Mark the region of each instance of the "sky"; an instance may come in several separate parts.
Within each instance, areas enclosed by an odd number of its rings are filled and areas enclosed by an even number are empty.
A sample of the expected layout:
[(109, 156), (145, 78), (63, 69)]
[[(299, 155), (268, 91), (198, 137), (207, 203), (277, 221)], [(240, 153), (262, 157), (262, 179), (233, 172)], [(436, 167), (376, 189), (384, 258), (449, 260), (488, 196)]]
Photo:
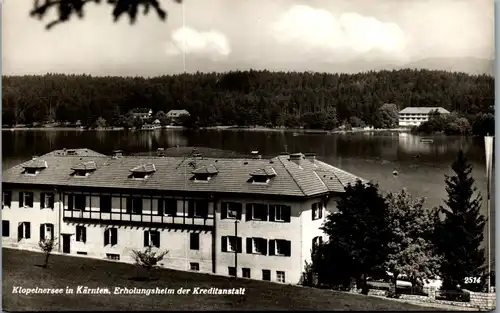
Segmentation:
[(170, 0), (160, 0), (168, 15), (167, 21), (162, 21), (152, 12), (146, 16), (140, 15), (136, 24), (131, 26), (126, 16), (114, 24), (110, 7), (104, 0), (100, 5), (88, 3), (83, 20), (75, 18), (48, 31), (43, 26), (56, 15), (49, 16), (43, 21), (30, 17), (29, 12), (33, 4), (33, 0), (3, 0), (2, 11), (2, 73), (9, 75), (60, 73), (85, 73), (94, 75), (153, 76), (177, 73), (256, 69), (334, 72), (338, 71), (349, 72), (370, 69), (381, 69), (396, 65), (411, 64), (423, 59), (446, 58), (469, 58), (492, 59), (494, 54), (494, 2), (490, 0), (268, 0), (185, 0), (183, 5)]

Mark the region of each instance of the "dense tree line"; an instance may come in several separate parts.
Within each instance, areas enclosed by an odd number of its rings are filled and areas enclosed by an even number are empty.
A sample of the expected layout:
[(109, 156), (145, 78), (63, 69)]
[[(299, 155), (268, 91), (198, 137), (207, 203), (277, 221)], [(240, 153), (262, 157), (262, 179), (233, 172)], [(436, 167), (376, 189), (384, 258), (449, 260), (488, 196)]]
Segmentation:
[(450, 135), (467, 135), (472, 134), (484, 136), (487, 135), (493, 135), (495, 131), (494, 108), (492, 105), (486, 112), (481, 112), (477, 114), (464, 115), (457, 112), (451, 112), (451, 114), (441, 114), (436, 111), (430, 113), (429, 120), (423, 123), (414, 129), (415, 132), (428, 134), (441, 132)]
[(298, 127), (331, 129), (341, 124), (356, 124), (383, 127), (389, 124), (382, 119), (393, 116), (392, 112), (381, 112), (382, 105), (400, 110), (409, 106), (440, 106), (451, 111), (455, 111), (467, 117), (486, 112), (494, 102), (494, 78), (486, 75), (473, 76), (468, 74), (439, 71), (404, 69), (406, 70), (370, 72), (355, 74), (336, 74), (301, 72), (241, 71), (225, 73), (201, 73), (164, 76), (151, 78), (133, 77), (94, 77), (87, 75), (48, 74), (43, 76), (3, 76), (2, 113), (4, 125), (24, 124), (28, 125), (51, 120), (73, 122), (80, 120), (83, 125), (94, 125), (100, 117), (109, 125), (119, 124), (130, 110), (137, 108), (151, 108), (155, 114), (159, 111), (167, 112), (172, 109), (187, 109), (192, 117), (186, 122), (192, 126), (236, 125), (245, 126), (252, 125)]
[[(475, 181), (471, 174), (472, 168), (464, 154), (461, 150), (451, 166), (454, 174), (445, 178), (446, 189), (448, 196), (443, 205), (433, 209), (425, 208), (425, 198), (414, 198), (404, 189), (398, 193), (381, 194), (377, 185), (370, 183), (364, 184), (360, 181), (353, 185), (348, 185), (337, 202), (337, 212), (328, 215), (322, 227), (328, 238), (326, 242), (316, 242), (311, 253), (312, 263), (306, 265), (304, 280), (305, 284), (313, 284), (312, 273), (318, 278), (315, 284), (339, 287), (346, 290), (352, 287), (352, 279), (357, 280), (365, 295), (369, 289), (368, 280), (376, 280), (383, 279), (389, 281), (391, 288), (388, 296), (397, 296), (397, 280), (403, 278), (411, 283), (413, 292), (422, 292), (425, 280), (442, 278), (442, 290), (455, 292), (447, 293), (446, 298), (457, 300), (468, 295), (462, 290), (483, 291), (487, 285), (487, 276), (494, 274), (487, 272), (485, 261), (485, 250), (482, 246), (485, 223), (485, 218), (480, 212), (482, 198), (475, 186)], [(474, 276), (474, 280), (466, 279)]]

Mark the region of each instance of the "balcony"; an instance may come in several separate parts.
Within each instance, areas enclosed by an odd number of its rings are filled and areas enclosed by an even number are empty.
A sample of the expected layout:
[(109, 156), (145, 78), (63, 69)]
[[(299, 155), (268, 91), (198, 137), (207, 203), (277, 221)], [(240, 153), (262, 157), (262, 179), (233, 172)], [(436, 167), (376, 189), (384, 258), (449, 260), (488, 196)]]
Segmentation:
[(134, 214), (126, 213), (115, 210), (111, 212), (92, 211), (86, 210), (70, 210), (64, 209), (63, 218), (66, 221), (96, 223), (111, 225), (120, 225), (143, 226), (147, 225), (165, 228), (202, 228), (212, 228), (214, 225), (214, 217), (210, 214), (205, 217), (197, 216), (191, 216), (180, 214), (173, 216), (152, 214), (145, 212), (141, 214)]

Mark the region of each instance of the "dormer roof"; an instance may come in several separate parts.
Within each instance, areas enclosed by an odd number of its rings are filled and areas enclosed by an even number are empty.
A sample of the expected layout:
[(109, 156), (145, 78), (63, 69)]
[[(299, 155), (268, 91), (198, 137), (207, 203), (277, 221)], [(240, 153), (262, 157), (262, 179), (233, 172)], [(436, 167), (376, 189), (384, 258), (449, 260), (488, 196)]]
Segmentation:
[(97, 165), (95, 161), (85, 161), (87, 162), (82, 162), (72, 167), (71, 169), (75, 171), (92, 171), (97, 169)]
[(250, 176), (258, 176), (273, 177), (277, 175), (277, 174), (273, 167), (269, 166), (266, 166), (266, 167), (253, 170), (250, 174)]
[(196, 169), (191, 172), (196, 175), (201, 174), (203, 174), (214, 175), (218, 173), (218, 169), (213, 165), (208, 165)]
[(47, 162), (47, 161), (40, 159), (34, 159), (28, 162), (23, 165), (23, 168), (28, 169), (44, 169), (48, 167)]
[(156, 170), (155, 164), (151, 163), (145, 163), (147, 164), (142, 164), (131, 169), (130, 168), (130, 172), (135, 173), (142, 173), (146, 174), (155, 172)]

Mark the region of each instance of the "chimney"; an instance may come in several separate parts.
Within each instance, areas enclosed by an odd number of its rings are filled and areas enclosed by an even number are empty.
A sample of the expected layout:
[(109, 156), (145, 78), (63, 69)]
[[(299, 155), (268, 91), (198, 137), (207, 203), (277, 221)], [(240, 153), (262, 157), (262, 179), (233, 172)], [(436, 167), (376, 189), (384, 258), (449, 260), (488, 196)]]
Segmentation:
[(121, 150), (114, 150), (113, 153), (113, 158), (119, 158), (123, 156), (123, 151)]
[(260, 156), (259, 151), (255, 150), (253, 151), (251, 151), (251, 155), (253, 159), (261, 159), (261, 154)]
[(316, 154), (314, 153), (305, 153), (304, 155), (306, 160), (308, 160), (312, 163), (314, 163), (314, 162), (316, 159)]
[(300, 162), (303, 157), (302, 153), (293, 153), (295, 154), (290, 154), (289, 159), (291, 161), (297, 164), (298, 165), (300, 165)]

